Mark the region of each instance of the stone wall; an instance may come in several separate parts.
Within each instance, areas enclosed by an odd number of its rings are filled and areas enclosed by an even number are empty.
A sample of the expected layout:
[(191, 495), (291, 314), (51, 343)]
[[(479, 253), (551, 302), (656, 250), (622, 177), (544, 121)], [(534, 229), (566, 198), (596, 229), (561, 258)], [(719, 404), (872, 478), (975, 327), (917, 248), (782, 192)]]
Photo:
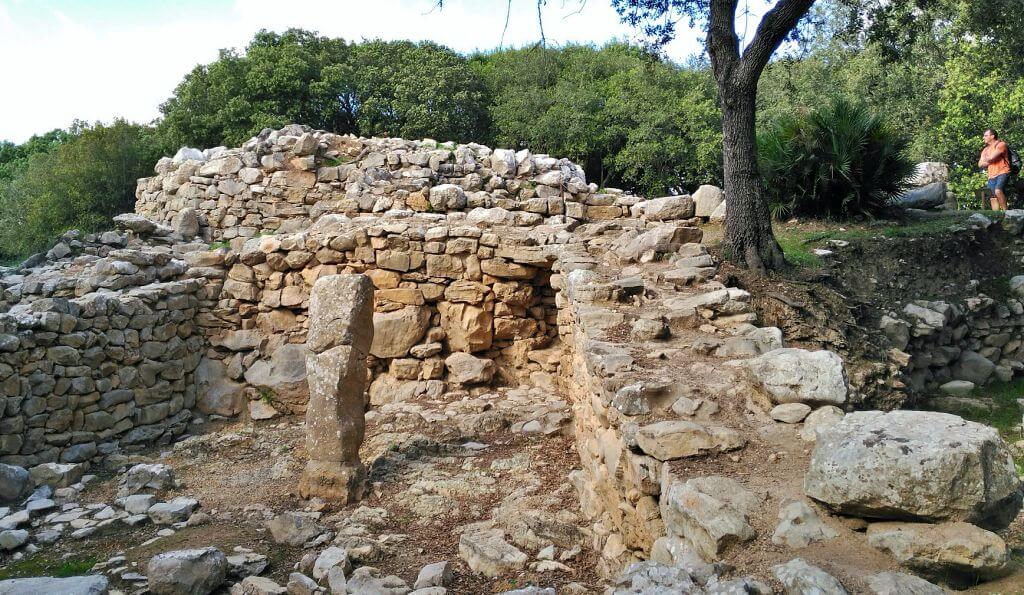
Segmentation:
[(333, 134), (293, 125), (278, 131), (266, 130), (237, 149), (182, 150), (173, 158), (160, 159), (155, 176), (138, 181), (136, 212), (158, 222), (172, 224), (186, 208), (196, 209), (207, 240), (246, 238), (268, 231), (288, 233), (304, 229), (325, 213), (353, 214), (398, 211), (433, 213), (472, 211), (477, 221), (506, 226), (526, 226), (605, 220), (642, 215), (659, 219), (694, 217), (694, 202), (687, 196), (648, 202), (613, 189), (599, 193), (596, 184), (587, 184), (582, 168), (568, 160), (471, 144), (438, 143), (432, 140), (370, 139)]
[[(961, 303), (919, 300), (906, 304), (902, 311), (889, 313), (881, 318), (881, 327), (892, 345), (891, 358), (902, 367), (911, 389), (922, 392), (932, 392), (952, 381), (970, 382), (975, 387), (995, 380), (1008, 381), (1024, 369), (1024, 303), (1019, 297), (1009, 297), (999, 300), (980, 294)], [(960, 392), (971, 389), (961, 383)]]
[(152, 283), (119, 293), (94, 292), (75, 298), (42, 298), (0, 314), (0, 410), (0, 462), (28, 466), (46, 462), (81, 462), (117, 449), (165, 441), (185, 431), (197, 396), (192, 376), (204, 349), (204, 340), (194, 323), (202, 282), (197, 280)]
[[(370, 366), (374, 380), (369, 391), (371, 404), (403, 400), (417, 394), (441, 394), (450, 386), (488, 384), (496, 374), (501, 383), (514, 383), (541, 366), (529, 363), (527, 353), (547, 346), (557, 334), (555, 295), (549, 281), (556, 250), (568, 237), (552, 229), (535, 229), (529, 234), (517, 228), (482, 228), (471, 224), (463, 214), (347, 218), (339, 215), (324, 216), (304, 233), (255, 237), (245, 242), (240, 251), (224, 251), (227, 274), (220, 301), (225, 313), (237, 313), (237, 325), (212, 337), (213, 357), (221, 359), (230, 378), (251, 386), (250, 399), (267, 396), (275, 407), (298, 412), (305, 408), (304, 359), (310, 289), (320, 276), (365, 272), (375, 285), (375, 338), (370, 350)], [(449, 357), (454, 353), (473, 354), (475, 358)]]

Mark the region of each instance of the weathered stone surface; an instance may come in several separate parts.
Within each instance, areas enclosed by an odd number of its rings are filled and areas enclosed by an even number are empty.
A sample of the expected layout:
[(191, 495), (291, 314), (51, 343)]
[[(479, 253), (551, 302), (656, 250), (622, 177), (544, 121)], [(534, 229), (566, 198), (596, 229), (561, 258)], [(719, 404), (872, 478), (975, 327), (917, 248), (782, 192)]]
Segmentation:
[(822, 522), (812, 507), (802, 500), (791, 500), (782, 504), (779, 513), (780, 522), (773, 533), (772, 542), (776, 544), (785, 545), (792, 548), (802, 548), (819, 541), (832, 539), (838, 536), (837, 532)]
[(178, 523), (187, 521), (195, 509), (198, 505), (198, 501), (194, 499), (182, 496), (174, 498), (168, 502), (157, 503), (150, 507), (147, 513), (153, 523), (162, 525)]
[(896, 572), (884, 572), (868, 576), (865, 582), (873, 595), (948, 595), (946, 590), (917, 576)]
[(367, 382), (366, 361), (374, 335), (372, 308), (372, 283), (367, 276), (324, 276), (314, 284), (309, 314), (311, 319), (325, 322), (315, 341), (307, 343), (311, 349), (306, 364), (310, 395), (306, 418), (308, 451), (311, 457), (300, 480), (299, 491), (303, 497), (319, 496), (344, 503), (361, 498), (365, 488), (365, 470), (359, 459), (359, 448), (363, 440), (365, 427), (364, 408), (364, 394)]
[(132, 465), (120, 478), (118, 491), (120, 496), (126, 496), (146, 490), (165, 490), (174, 487), (174, 475), (173, 470), (170, 466), (163, 464), (143, 464)]
[(771, 417), (775, 420), (783, 423), (794, 424), (802, 421), (811, 413), (812, 407), (804, 403), (783, 403), (774, 407), (770, 412)]
[(644, 215), (648, 220), (657, 221), (666, 221), (678, 219), (687, 219), (694, 216), (694, 200), (689, 196), (684, 195), (680, 196), (673, 196), (651, 199), (642, 203), (644, 208)]
[(996, 365), (988, 359), (973, 351), (966, 351), (961, 354), (959, 359), (952, 365), (950, 370), (954, 379), (971, 382), (977, 385), (984, 384), (992, 375)]
[(9, 529), (0, 531), (0, 550), (12, 550), (22, 546), (29, 540), (29, 531), (21, 529)]
[(800, 432), (801, 439), (810, 442), (816, 441), (818, 431), (823, 430), (832, 426), (839, 422), (846, 415), (843, 411), (837, 407), (831, 405), (827, 405), (818, 408), (813, 411), (804, 419), (802, 428)]
[(698, 217), (711, 217), (715, 211), (724, 201), (724, 194), (722, 190), (716, 186), (710, 185), (702, 185), (692, 194), (695, 205), (695, 211), (694, 215)]
[(245, 387), (227, 377), (227, 371), (220, 359), (212, 359), (204, 356), (196, 370), (196, 405), (200, 411), (207, 415), (213, 414), (228, 417), (236, 416), (241, 413), (245, 402)]
[(852, 412), (830, 428), (820, 431), (804, 486), (807, 495), (842, 513), (869, 517), (912, 520), (962, 520), (990, 527), (1005, 527), (1021, 508), (1019, 485), (1014, 464), (1007, 447), (995, 429), (944, 413), (909, 411), (879, 412)]
[(285, 408), (299, 409), (306, 402), (308, 395), (306, 360), (309, 352), (304, 344), (285, 344), (274, 349), (269, 360), (258, 360), (245, 371), (244, 378), (248, 384), (271, 396), (273, 402)]
[(641, 427), (636, 435), (637, 443), (642, 451), (661, 461), (697, 455), (711, 450), (726, 451), (742, 447), (745, 441), (740, 434), (727, 428), (717, 427), (708, 427), (696, 422), (681, 420), (671, 420), (658, 422)]
[(226, 556), (216, 548), (208, 547), (200, 549), (180, 550), (158, 554), (151, 559), (147, 566), (148, 585), (150, 592), (156, 595), (205, 595), (214, 591), (224, 582), (227, 574), (227, 563)]
[(109, 580), (104, 575), (92, 575), (90, 576), (77, 576), (64, 578), (46, 577), (20, 578), (0, 581), (0, 595), (39, 595), (43, 594), (64, 595), (107, 595)]
[(614, 595), (629, 595), (634, 594), (653, 595), (663, 593), (698, 593), (702, 591), (694, 582), (686, 570), (650, 561), (633, 563), (621, 574), (615, 580)]
[(826, 404), (841, 405), (845, 403), (847, 395), (846, 379), (841, 358), (830, 351), (817, 351), (813, 352), (796, 348), (784, 348), (774, 350), (746, 361), (746, 366), (774, 403), (778, 404), (789, 403)]
[(383, 576), (379, 569), (369, 566), (363, 566), (356, 569), (347, 580), (347, 591), (352, 594), (363, 593), (370, 595), (406, 595), (410, 590), (406, 583), (399, 577), (392, 575)]
[(991, 578), (1005, 572), (1009, 558), (1009, 551), (1004, 541), (997, 535), (969, 523), (959, 522), (935, 524), (917, 523), (886, 522), (869, 524), (867, 535), (869, 544), (890, 554), (903, 565), (920, 571), (939, 576), (957, 572)]
[(511, 574), (524, 568), (528, 558), (523, 552), (505, 541), (503, 532), (499, 529), (490, 529), (486, 530), (470, 531), (461, 534), (459, 541), (459, 555), (469, 566), (471, 570), (492, 577), (496, 577)]
[(495, 372), (495, 366), (492, 360), (476, 357), (467, 353), (458, 352), (452, 354), (445, 359), (445, 364), (454, 380), (464, 385), (477, 384), (489, 383)]
[(445, 332), (449, 346), (452, 351), (471, 353), (485, 350), (490, 348), (493, 340), (493, 315), (484, 308), (463, 303), (442, 302), (437, 306), (441, 316), (441, 325)]
[(291, 546), (298, 547), (320, 535), (326, 530), (311, 516), (294, 512), (285, 512), (273, 518), (267, 526), (275, 543), (286, 544)]
[(786, 595), (846, 595), (848, 592), (836, 578), (819, 568), (808, 563), (802, 559), (796, 558), (786, 563), (773, 566), (772, 571), (775, 576), (783, 585)]
[(454, 579), (454, 573), (448, 561), (441, 561), (424, 566), (420, 571), (414, 585), (414, 589), (423, 589), (431, 587), (448, 587)]
[(33, 467), (29, 470), (30, 476), (34, 485), (47, 485), (53, 488), (57, 488), (66, 487), (78, 482), (84, 474), (86, 467), (82, 464), (71, 464), (45, 463)]
[(339, 566), (347, 573), (351, 568), (347, 550), (334, 546), (326, 549), (317, 557), (312, 570), (313, 578), (319, 581), (326, 577), (332, 568)]
[(230, 595), (284, 595), (288, 592), (287, 588), (281, 586), (269, 578), (256, 576), (250, 576), (245, 578), (239, 583), (234, 584), (229, 591)]
[(687, 539), (704, 559), (717, 559), (720, 553), (733, 545), (753, 539), (757, 534), (747, 519), (763, 502), (763, 497), (748, 490), (735, 480), (725, 477), (709, 476), (671, 483), (663, 492), (660, 507), (667, 534)]
[(425, 306), (408, 305), (398, 310), (387, 312), (376, 312), (372, 314), (372, 322), (371, 326), (373, 338), (369, 353), (379, 358), (390, 358), (405, 357), (411, 348), (421, 340), (429, 327), (430, 321), (430, 309)]
[(4, 464), (0, 464), (0, 504), (7, 504), (19, 502), (25, 498), (31, 491), (32, 485), (29, 472), (22, 467)]

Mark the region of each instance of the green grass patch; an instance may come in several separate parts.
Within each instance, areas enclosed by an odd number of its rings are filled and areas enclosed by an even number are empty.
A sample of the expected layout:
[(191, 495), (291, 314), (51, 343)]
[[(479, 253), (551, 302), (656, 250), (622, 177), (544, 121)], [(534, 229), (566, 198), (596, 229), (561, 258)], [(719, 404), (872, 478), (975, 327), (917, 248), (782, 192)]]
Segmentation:
[(337, 158), (324, 158), (324, 165), (328, 167), (335, 167), (349, 162), (353, 159), (347, 155), (343, 155)]
[[(1024, 379), (1018, 379), (1008, 382), (997, 382), (974, 389), (970, 396), (974, 397), (990, 399), (994, 406), (991, 410), (982, 407), (966, 409), (957, 413), (966, 419), (985, 424), (996, 428), (1008, 443), (1013, 443), (1024, 438), (1021, 432), (1022, 412), (1021, 407), (1017, 404), (1017, 399), (1024, 398)], [(1024, 456), (1019, 456), (1015, 454), (1014, 459), (1018, 469), (1018, 473), (1024, 474)]]
[(96, 562), (96, 558), (92, 556), (84, 557), (76, 557), (65, 559), (54, 559), (41, 552), (27, 556), (18, 561), (10, 563), (0, 569), (0, 580), (12, 578), (19, 578), (43, 576), (52, 576), (62, 578), (73, 576), (83, 575), (89, 572)]
[[(777, 239), (788, 261), (795, 266), (801, 268), (816, 268), (822, 266), (822, 259), (813, 253), (813, 249), (821, 247), (827, 248), (826, 241), (831, 240), (862, 241), (880, 237), (905, 238), (930, 237), (949, 233), (951, 227), (963, 224), (975, 212), (965, 211), (952, 211), (947, 214), (924, 220), (905, 223), (880, 220), (866, 223), (832, 222), (825, 222), (820, 226), (810, 228), (803, 226), (788, 226), (776, 223), (774, 231)], [(994, 211), (977, 211), (994, 220), (1000, 219), (1003, 213)]]

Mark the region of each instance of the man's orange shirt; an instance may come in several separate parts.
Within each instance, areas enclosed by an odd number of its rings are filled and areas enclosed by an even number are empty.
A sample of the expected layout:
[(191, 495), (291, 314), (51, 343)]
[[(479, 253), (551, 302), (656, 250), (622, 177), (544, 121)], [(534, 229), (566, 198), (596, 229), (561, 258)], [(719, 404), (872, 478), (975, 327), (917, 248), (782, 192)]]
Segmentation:
[(1008, 148), (1005, 142), (1001, 141), (997, 141), (993, 147), (986, 146), (983, 150), (981, 156), (983, 160), (995, 159), (987, 165), (987, 177), (991, 179), (999, 175), (1005, 174), (1009, 174), (1011, 170), (1008, 158)]

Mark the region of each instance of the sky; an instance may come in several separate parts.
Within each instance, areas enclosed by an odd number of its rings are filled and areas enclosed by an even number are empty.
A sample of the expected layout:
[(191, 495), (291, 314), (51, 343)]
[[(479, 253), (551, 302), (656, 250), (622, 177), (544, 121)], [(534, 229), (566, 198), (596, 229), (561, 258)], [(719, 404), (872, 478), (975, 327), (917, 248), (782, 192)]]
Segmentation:
[[(159, 116), (159, 105), (171, 95), (175, 87), (195, 65), (214, 61), (220, 48), (241, 48), (262, 28), (279, 31), (295, 26), (354, 41), (377, 38), (431, 40), (463, 53), (496, 48), (501, 43), (507, 3), (500, 0), (446, 0), (443, 11), (435, 9), (433, 0), (151, 0), (0, 0), (0, 72), (6, 88), (0, 92), (0, 138), (18, 143), (35, 134), (69, 126), (74, 119), (109, 122), (116, 117), (147, 123)], [(619, 21), (609, 0), (548, 0), (542, 14), (547, 43), (590, 42), (600, 44), (613, 39), (627, 39), (634, 33)], [(514, 0), (503, 46), (519, 46), (539, 40), (535, 0)], [(700, 51), (699, 35), (684, 28), (666, 51), (671, 59), (681, 60)]]

